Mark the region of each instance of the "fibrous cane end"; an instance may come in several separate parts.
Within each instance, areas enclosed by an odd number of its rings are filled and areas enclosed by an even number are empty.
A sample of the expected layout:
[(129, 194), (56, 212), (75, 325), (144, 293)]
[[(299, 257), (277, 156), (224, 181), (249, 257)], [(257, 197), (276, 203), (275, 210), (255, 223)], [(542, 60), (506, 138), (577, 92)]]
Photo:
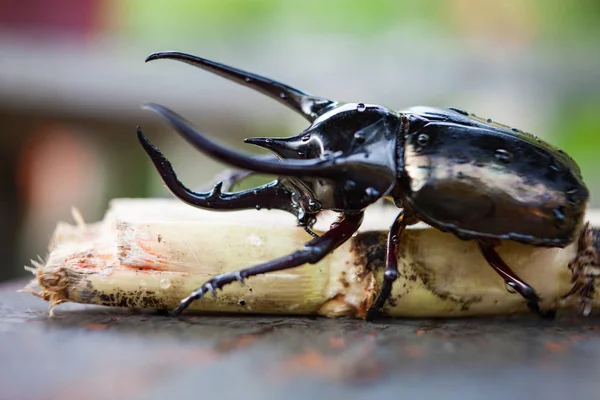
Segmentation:
[(33, 267), (25, 267), (36, 276), (19, 292), (25, 292), (40, 298), (49, 303), (49, 316), (53, 316), (53, 311), (56, 306), (69, 301), (68, 293), (69, 285), (69, 281), (65, 269), (60, 267), (48, 268), (37, 262), (32, 261)]

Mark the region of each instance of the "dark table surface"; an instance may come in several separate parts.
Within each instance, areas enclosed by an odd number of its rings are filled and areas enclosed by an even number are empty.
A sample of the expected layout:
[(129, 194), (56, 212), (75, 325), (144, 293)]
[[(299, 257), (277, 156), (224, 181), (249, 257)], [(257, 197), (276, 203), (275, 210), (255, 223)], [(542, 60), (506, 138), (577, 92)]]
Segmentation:
[(175, 319), (147, 311), (114, 309), (68, 304), (59, 306), (53, 319), (47, 317), (47, 304), (26, 293), (16, 293), (26, 282), (19, 281), (0, 285), (0, 399), (310, 399), (317, 398), (350, 399), (361, 398), (412, 399), (595, 399), (600, 398), (600, 318), (561, 316), (555, 321), (544, 321), (529, 316), (497, 318), (452, 320), (385, 320), (375, 323), (359, 321), (288, 317), (210, 316), (193, 315)]

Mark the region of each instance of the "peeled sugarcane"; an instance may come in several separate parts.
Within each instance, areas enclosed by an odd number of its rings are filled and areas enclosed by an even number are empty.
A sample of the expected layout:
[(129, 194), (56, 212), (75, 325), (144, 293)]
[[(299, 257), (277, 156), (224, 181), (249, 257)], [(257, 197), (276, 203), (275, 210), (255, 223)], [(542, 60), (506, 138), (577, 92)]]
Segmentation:
[[(30, 269), (35, 277), (24, 290), (50, 302), (50, 313), (59, 303), (70, 302), (116, 307), (172, 309), (192, 291), (214, 275), (243, 268), (287, 254), (303, 245), (311, 237), (296, 222), (292, 216), (282, 211), (259, 211), (214, 212), (194, 209), (174, 199), (115, 199), (102, 221), (86, 224), (76, 212), (76, 224), (59, 223), (52, 238), (46, 260), (34, 261)], [(368, 208), (360, 232), (319, 262), (250, 278), (243, 284), (235, 282), (227, 286), (214, 297), (210, 295), (192, 303), (188, 311), (302, 315), (364, 318), (366, 311), (376, 298), (382, 281), (387, 231), (398, 210), (384, 206)], [(461, 241), (451, 234), (441, 232), (421, 223), (408, 228), (401, 237), (398, 256), (399, 277), (394, 284), (390, 300), (383, 309), (384, 315), (399, 317), (453, 317), (514, 314), (529, 312), (524, 299), (507, 288), (502, 278), (488, 266), (474, 241)], [(594, 280), (600, 272), (597, 255), (599, 215), (591, 211), (587, 216), (588, 223), (579, 240), (564, 248), (541, 248), (504, 240), (497, 251), (517, 274), (534, 287), (542, 297), (541, 306), (546, 309), (583, 311), (587, 315), (600, 303)], [(330, 221), (325, 218), (315, 225), (317, 233), (326, 230)]]

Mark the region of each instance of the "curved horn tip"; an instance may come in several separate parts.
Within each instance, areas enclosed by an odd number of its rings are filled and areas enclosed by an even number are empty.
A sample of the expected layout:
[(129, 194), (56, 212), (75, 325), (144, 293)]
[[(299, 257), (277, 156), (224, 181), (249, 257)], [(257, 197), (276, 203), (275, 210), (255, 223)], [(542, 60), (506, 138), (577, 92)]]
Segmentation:
[(146, 57), (145, 62), (166, 58), (168, 58), (173, 55), (184, 54), (176, 51), (163, 51), (161, 52), (156, 52), (152, 53)]
[(138, 126), (140, 125), (136, 126), (136, 132), (138, 139), (146, 141), (148, 141), (147, 137), (144, 134), (140, 126)]
[(167, 111), (166, 107), (160, 105), (156, 103), (150, 102), (143, 102), (140, 107), (144, 110), (148, 110), (160, 115), (164, 115)]
[(143, 133), (140, 127), (138, 125), (137, 130), (137, 134), (138, 140), (143, 148), (147, 155), (155, 166), (158, 171), (162, 174), (163, 171), (166, 171), (174, 175), (174, 171), (170, 162), (163, 154), (158, 147), (155, 146)]
[(145, 62), (154, 61), (152, 60), (160, 59), (163, 53), (161, 52), (155, 52), (153, 53), (152, 53), (146, 57)]
[(145, 109), (155, 113), (160, 117), (166, 120), (167, 124), (179, 131), (189, 129), (194, 130), (192, 123), (181, 115), (170, 109), (162, 105), (156, 103), (148, 102), (141, 105), (142, 109)]
[(243, 143), (255, 145), (260, 147), (270, 149), (274, 141), (270, 138), (246, 138)]
[(259, 138), (253, 137), (251, 138), (246, 138), (244, 139), (244, 143), (253, 144), (262, 143), (266, 141), (266, 138)]
[(139, 141), (146, 150), (149, 146), (151, 148), (155, 148), (155, 147), (151, 141), (146, 137), (142, 130), (140, 126), (136, 126), (136, 133)]
[(141, 109), (151, 109), (152, 107), (155, 103), (151, 102), (142, 102), (140, 106)]
[(142, 103), (141, 108), (153, 112), (163, 119), (165, 119), (168, 124), (178, 130), (186, 128), (192, 129), (192, 123), (179, 114), (162, 105), (150, 102)]

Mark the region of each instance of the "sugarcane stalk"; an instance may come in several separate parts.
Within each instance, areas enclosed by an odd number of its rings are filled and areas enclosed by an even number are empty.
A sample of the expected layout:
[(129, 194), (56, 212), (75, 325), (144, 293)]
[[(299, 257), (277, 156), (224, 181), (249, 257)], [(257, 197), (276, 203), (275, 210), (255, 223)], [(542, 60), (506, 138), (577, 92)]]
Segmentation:
[[(278, 211), (256, 211), (214, 212), (194, 209), (173, 199), (117, 199), (112, 201), (103, 221), (87, 224), (75, 213), (76, 224), (59, 223), (52, 238), (47, 259), (33, 262), (34, 278), (24, 290), (49, 302), (51, 314), (56, 306), (64, 302), (136, 308), (173, 309), (187, 295), (214, 275), (237, 270), (291, 253), (312, 238), (295, 221), (291, 215)], [(318, 263), (250, 278), (243, 285), (236, 282), (225, 287), (216, 298), (208, 295), (192, 304), (188, 311), (293, 315), (311, 315), (364, 318), (366, 311), (375, 299), (382, 281), (387, 230), (399, 210), (381, 206), (368, 209), (361, 231)], [(408, 228), (400, 240), (399, 275), (383, 314), (398, 317), (454, 317), (515, 314), (529, 312), (524, 298), (508, 290), (504, 282), (486, 263), (475, 242), (461, 240), (421, 223)], [(589, 312), (600, 303), (594, 282), (599, 271), (595, 238), (600, 217), (591, 211), (587, 216), (590, 222), (578, 240), (564, 248), (541, 248), (504, 240), (496, 250), (517, 274), (536, 289), (542, 298), (541, 308)], [(326, 218), (317, 224), (317, 232), (323, 232), (331, 221)]]

